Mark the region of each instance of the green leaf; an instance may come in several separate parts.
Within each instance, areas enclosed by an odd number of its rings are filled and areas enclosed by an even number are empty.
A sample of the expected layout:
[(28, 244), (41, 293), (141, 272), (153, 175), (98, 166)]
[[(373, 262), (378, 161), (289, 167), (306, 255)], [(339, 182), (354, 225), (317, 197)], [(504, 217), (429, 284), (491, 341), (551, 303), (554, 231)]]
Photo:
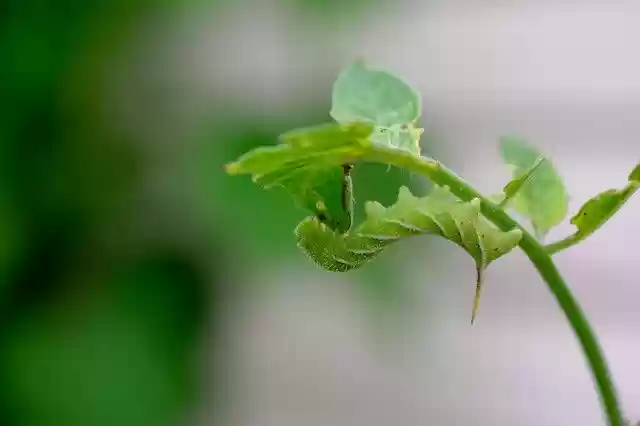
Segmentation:
[(310, 211), (332, 229), (344, 232), (350, 228), (353, 214), (353, 200), (350, 176), (345, 174), (343, 165), (350, 164), (352, 159), (367, 146), (371, 144), (368, 137), (373, 129), (373, 125), (360, 123), (341, 125), (333, 123), (289, 132), (281, 136), (281, 144), (274, 146), (257, 148), (242, 156), (234, 163), (227, 165), (227, 171), (233, 174), (244, 173), (252, 174), (255, 182), (267, 189), (275, 187), (283, 187), (292, 195), (297, 205)]
[(528, 171), (516, 178), (512, 180), (504, 187), (502, 196), (500, 197), (499, 202), (500, 206), (505, 206), (509, 201), (513, 199), (522, 188), (526, 184), (531, 181), (534, 174), (539, 167), (545, 160), (545, 158), (541, 156)]
[(370, 202), (366, 204), (367, 219), (354, 230), (343, 234), (336, 233), (316, 219), (311, 217), (303, 220), (295, 230), (299, 246), (316, 264), (329, 271), (343, 272), (359, 267), (375, 258), (389, 245), (408, 237), (427, 234), (438, 235), (458, 245), (468, 252), (476, 263), (477, 275), (477, 286), (472, 317), (472, 323), (477, 311), (482, 281), (482, 274), (489, 264), (516, 247), (523, 234), (518, 228), (505, 233), (495, 227), (480, 214), (480, 200), (476, 199), (470, 202), (463, 202), (454, 197), (447, 188), (435, 186), (429, 195), (420, 198), (413, 196), (408, 188), (401, 187), (396, 204), (387, 208), (376, 202)]
[(571, 224), (575, 225), (578, 229), (572, 238), (581, 240), (598, 229), (618, 211), (625, 203), (637, 190), (640, 186), (640, 182), (634, 180), (634, 173), (638, 171), (637, 167), (630, 175), (628, 184), (622, 189), (611, 189), (604, 191), (586, 202), (580, 209), (576, 215), (572, 217)]
[[(255, 148), (225, 167), (230, 174), (252, 174), (254, 182), (268, 189), (279, 187), (286, 189), (293, 197), (297, 205), (311, 212), (332, 229), (344, 232), (351, 227), (353, 212), (352, 186), (350, 176), (345, 175), (343, 167), (365, 159), (374, 151), (383, 158), (389, 155), (388, 149), (402, 151), (419, 157), (419, 148), (418, 143), (421, 130), (409, 125), (396, 127), (387, 132), (374, 131), (374, 126), (369, 123), (353, 123), (346, 125), (333, 123), (295, 130), (281, 135), (280, 139), (282, 143), (272, 146)], [(384, 149), (375, 150), (377, 146)]]
[(360, 121), (371, 122), (381, 127), (390, 128), (415, 122), (420, 117), (420, 96), (415, 90), (400, 78), (387, 71), (369, 69), (361, 59), (353, 62), (340, 73), (333, 86), (331, 116), (335, 120), (341, 123), (348, 123)]
[(571, 219), (570, 222), (578, 228), (575, 233), (561, 240), (545, 246), (545, 249), (548, 253), (553, 254), (572, 246), (582, 241), (606, 223), (627, 201), (640, 187), (640, 181), (636, 180), (640, 171), (640, 164), (629, 174), (629, 179), (627, 185), (621, 189), (611, 189), (604, 191), (587, 201)]
[(347, 125), (343, 125), (332, 123), (294, 131), (281, 136), (283, 143), (276, 145), (256, 148), (240, 156), (236, 161), (226, 165), (226, 171), (230, 174), (252, 174), (255, 181), (268, 188), (272, 186), (279, 185), (281, 181), (302, 176), (310, 169), (320, 169), (338, 165), (351, 163), (352, 157), (356, 156), (372, 144), (369, 137), (373, 131), (374, 126), (366, 123), (354, 123)]
[[(530, 219), (537, 237), (542, 240), (551, 229), (563, 221), (567, 214), (569, 198), (563, 183), (550, 160), (545, 157), (545, 161), (538, 167), (534, 176), (521, 188), (513, 200), (513, 205), (516, 211)], [(514, 166), (513, 178), (517, 180), (526, 175), (543, 155), (524, 140), (512, 137), (502, 137), (500, 143), (500, 150), (503, 161), (507, 164)]]

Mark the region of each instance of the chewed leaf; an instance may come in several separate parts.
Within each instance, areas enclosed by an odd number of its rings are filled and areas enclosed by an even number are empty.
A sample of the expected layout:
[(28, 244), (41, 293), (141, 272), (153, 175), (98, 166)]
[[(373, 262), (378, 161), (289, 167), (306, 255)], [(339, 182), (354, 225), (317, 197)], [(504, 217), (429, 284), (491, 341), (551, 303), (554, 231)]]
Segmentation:
[(625, 202), (637, 191), (640, 186), (640, 182), (633, 179), (634, 173), (639, 169), (636, 166), (636, 170), (630, 174), (628, 184), (622, 189), (610, 189), (601, 193), (589, 200), (583, 205), (575, 216), (571, 219), (571, 223), (575, 225), (578, 229), (573, 238), (582, 239), (599, 228), (620, 209)]
[[(435, 186), (429, 195), (422, 197), (415, 197), (406, 186), (400, 189), (397, 203), (389, 207), (385, 207), (378, 203), (371, 202), (366, 205), (367, 217), (356, 229), (341, 235), (334, 232), (315, 218), (307, 218), (299, 224), (295, 231), (299, 247), (315, 262), (323, 268), (332, 271), (343, 272), (359, 267), (378, 256), (384, 248), (393, 243), (408, 237), (427, 234), (438, 235), (463, 248), (474, 259), (478, 273), (478, 284), (477, 295), (479, 295), (482, 273), (488, 265), (517, 246), (523, 234), (518, 228), (504, 233), (486, 220), (480, 213), (480, 201), (463, 202), (455, 198), (446, 187)], [(477, 308), (477, 303), (474, 303), (474, 315)]]
[(420, 137), (423, 132), (423, 129), (414, 127), (411, 123), (407, 125), (398, 125), (390, 128), (380, 127), (377, 128), (372, 135), (372, 142), (379, 145), (408, 151), (413, 154), (419, 156), (420, 154)]
[(345, 68), (339, 75), (333, 86), (331, 117), (339, 123), (348, 123), (359, 121), (372, 122), (378, 126), (386, 128), (415, 122), (420, 117), (420, 96), (412, 87), (398, 77), (386, 71), (369, 69), (362, 60), (357, 60)]
[[(563, 183), (550, 160), (545, 157), (545, 161), (539, 165), (531, 179), (523, 185), (513, 199), (513, 206), (519, 213), (529, 218), (539, 239), (543, 239), (552, 228), (562, 222), (567, 215), (569, 198)], [(504, 162), (515, 167), (513, 174), (514, 179), (520, 179), (532, 168), (542, 155), (540, 152), (523, 140), (512, 137), (503, 137), (500, 142), (500, 151)]]
[(577, 214), (571, 219), (571, 223), (577, 226), (580, 232), (591, 232), (594, 230), (609, 217), (618, 210), (622, 203), (626, 199), (625, 195), (632, 189), (630, 188), (623, 191), (612, 189), (603, 192), (589, 200), (582, 206)]

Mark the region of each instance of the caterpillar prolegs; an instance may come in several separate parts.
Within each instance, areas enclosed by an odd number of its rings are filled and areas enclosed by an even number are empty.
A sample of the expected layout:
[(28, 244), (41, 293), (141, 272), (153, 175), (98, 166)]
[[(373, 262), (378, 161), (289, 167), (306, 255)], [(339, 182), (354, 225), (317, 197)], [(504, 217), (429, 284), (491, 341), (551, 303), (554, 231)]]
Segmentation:
[(501, 231), (485, 219), (480, 212), (480, 200), (476, 199), (469, 202), (460, 201), (452, 195), (448, 188), (435, 186), (429, 195), (422, 197), (415, 197), (406, 186), (400, 188), (397, 203), (387, 208), (376, 202), (368, 202), (365, 207), (367, 216), (364, 222), (355, 229), (343, 233), (335, 232), (315, 217), (308, 217), (299, 224), (295, 231), (298, 246), (318, 265), (329, 271), (342, 272), (357, 268), (376, 257), (389, 245), (408, 237), (429, 234), (440, 236), (460, 246), (472, 256), (475, 261), (478, 273), (476, 299), (474, 303), (474, 317), (476, 312), (483, 272), (489, 264), (517, 246), (523, 234), (518, 228), (507, 232)]

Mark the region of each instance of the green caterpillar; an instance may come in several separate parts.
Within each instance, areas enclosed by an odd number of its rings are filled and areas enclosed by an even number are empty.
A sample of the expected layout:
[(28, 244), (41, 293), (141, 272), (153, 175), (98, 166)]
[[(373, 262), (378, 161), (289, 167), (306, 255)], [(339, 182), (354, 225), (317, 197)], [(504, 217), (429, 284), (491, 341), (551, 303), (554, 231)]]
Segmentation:
[(520, 230), (516, 229), (506, 232), (500, 231), (480, 216), (480, 200), (475, 200), (465, 203), (454, 198), (447, 187), (436, 187), (428, 196), (419, 198), (412, 195), (408, 187), (401, 187), (397, 203), (387, 208), (376, 202), (367, 202), (366, 207), (367, 219), (355, 230), (342, 234), (335, 232), (314, 217), (308, 217), (299, 224), (295, 231), (298, 244), (312, 260), (325, 269), (330, 271), (343, 272), (357, 268), (379, 255), (385, 247), (406, 237), (427, 234), (439, 235), (453, 242), (466, 250), (479, 264), (484, 269), (488, 264), (512, 249), (517, 245), (522, 235)]
[(388, 246), (407, 237), (429, 234), (438, 235), (460, 246), (472, 256), (476, 263), (477, 275), (477, 286), (472, 317), (473, 322), (478, 306), (482, 282), (482, 273), (489, 264), (517, 246), (522, 236), (522, 232), (518, 228), (505, 232), (498, 229), (486, 220), (480, 213), (480, 200), (476, 199), (469, 202), (463, 202), (455, 198), (447, 187), (436, 186), (428, 196), (418, 198), (413, 195), (407, 187), (400, 187), (397, 203), (387, 208), (376, 202), (367, 202), (366, 207), (367, 219), (355, 229), (342, 234), (331, 229), (315, 217), (308, 217), (299, 224), (295, 231), (298, 246), (318, 265), (329, 271), (344, 272), (357, 268), (376, 257)]

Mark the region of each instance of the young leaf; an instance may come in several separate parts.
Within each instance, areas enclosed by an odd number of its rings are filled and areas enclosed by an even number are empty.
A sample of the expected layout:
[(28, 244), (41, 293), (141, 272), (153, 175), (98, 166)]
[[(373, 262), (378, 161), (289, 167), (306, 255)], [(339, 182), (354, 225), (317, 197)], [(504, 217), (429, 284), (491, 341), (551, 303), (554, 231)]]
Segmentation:
[(601, 193), (587, 201), (580, 209), (576, 215), (571, 219), (571, 223), (575, 225), (578, 229), (576, 235), (580, 236), (592, 233), (601, 226), (620, 209), (625, 202), (637, 191), (640, 186), (640, 181), (635, 179), (640, 171), (640, 166), (639, 164), (629, 176), (629, 182), (622, 190), (610, 189)]
[(570, 222), (577, 227), (577, 231), (567, 238), (546, 246), (546, 250), (550, 253), (555, 253), (578, 243), (583, 240), (597, 230), (613, 216), (640, 187), (640, 181), (636, 180), (638, 173), (640, 173), (640, 164), (630, 173), (627, 185), (621, 189), (611, 189), (604, 191), (587, 201), (571, 219)]
[(371, 122), (381, 127), (390, 128), (415, 122), (420, 117), (420, 96), (415, 90), (400, 78), (387, 71), (369, 69), (361, 59), (353, 62), (340, 73), (333, 86), (331, 116), (335, 120), (341, 123), (348, 123), (360, 121)]
[(376, 202), (370, 202), (366, 204), (367, 219), (355, 229), (342, 235), (331, 230), (315, 218), (310, 217), (302, 221), (295, 230), (299, 247), (319, 266), (330, 271), (344, 272), (358, 267), (378, 256), (385, 247), (404, 238), (426, 234), (438, 235), (458, 245), (468, 252), (476, 263), (477, 277), (476, 294), (472, 316), (473, 323), (477, 310), (482, 281), (482, 274), (489, 264), (516, 247), (523, 234), (518, 228), (505, 233), (492, 225), (480, 213), (480, 203), (478, 199), (468, 202), (463, 202), (455, 198), (446, 187), (435, 186), (429, 195), (420, 198), (413, 196), (408, 188), (401, 187), (396, 204), (387, 208)]
[(636, 182), (628, 184), (623, 190), (611, 189), (607, 190), (590, 199), (582, 206), (577, 214), (571, 218), (571, 223), (578, 228), (577, 235), (585, 234), (589, 234), (595, 231), (620, 209), (620, 208), (637, 189), (639, 184)]
[(503, 195), (500, 199), (499, 203), (502, 208), (507, 205), (509, 201), (513, 199), (523, 186), (529, 182), (533, 177), (535, 172), (541, 164), (545, 161), (545, 157), (539, 157), (538, 159), (530, 169), (519, 177), (512, 180), (504, 187), (503, 191)]
[[(562, 222), (567, 215), (569, 198), (563, 183), (548, 157), (537, 169), (534, 178), (521, 188), (512, 201), (516, 211), (530, 219), (537, 237), (542, 240), (552, 228)], [(500, 143), (500, 151), (504, 162), (515, 167), (513, 174), (514, 179), (520, 179), (532, 168), (541, 156), (540, 152), (523, 140), (512, 137), (502, 137)]]

